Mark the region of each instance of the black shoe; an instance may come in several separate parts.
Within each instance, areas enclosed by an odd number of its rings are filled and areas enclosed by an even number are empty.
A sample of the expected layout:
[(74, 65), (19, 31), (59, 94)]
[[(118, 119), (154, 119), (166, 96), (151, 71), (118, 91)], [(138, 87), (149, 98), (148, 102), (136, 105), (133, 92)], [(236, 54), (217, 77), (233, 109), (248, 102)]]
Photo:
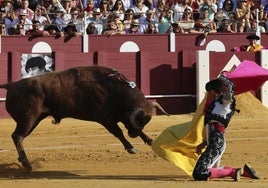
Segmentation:
[(240, 181), (240, 178), (243, 173), (243, 169), (239, 168), (237, 168), (234, 175), (234, 181)]
[(258, 174), (253, 168), (250, 164), (247, 163), (245, 164), (243, 170), (244, 168), (244, 172), (248, 174), (250, 178), (255, 179), (260, 179), (260, 176)]

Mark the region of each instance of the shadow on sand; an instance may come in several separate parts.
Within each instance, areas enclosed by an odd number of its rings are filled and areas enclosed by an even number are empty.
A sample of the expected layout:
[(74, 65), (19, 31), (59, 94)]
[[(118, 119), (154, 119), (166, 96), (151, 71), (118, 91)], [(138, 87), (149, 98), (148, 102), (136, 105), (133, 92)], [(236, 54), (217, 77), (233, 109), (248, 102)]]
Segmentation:
[(85, 179), (114, 180), (143, 180), (154, 181), (158, 180), (163, 181), (170, 181), (185, 180), (189, 180), (189, 176), (180, 176), (176, 175), (172, 176), (156, 175), (78, 175), (82, 173), (81, 172), (81, 171), (68, 172), (64, 171), (38, 171), (26, 172), (23, 167), (16, 163), (13, 163), (9, 164), (0, 164), (0, 179), (44, 179), (42, 178), (51, 179)]

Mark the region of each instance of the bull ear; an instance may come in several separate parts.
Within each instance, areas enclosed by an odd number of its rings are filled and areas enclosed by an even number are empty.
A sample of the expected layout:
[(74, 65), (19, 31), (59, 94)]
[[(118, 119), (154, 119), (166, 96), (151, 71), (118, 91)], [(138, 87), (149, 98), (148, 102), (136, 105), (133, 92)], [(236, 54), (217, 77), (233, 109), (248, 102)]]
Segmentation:
[(143, 128), (139, 127), (139, 125), (136, 120), (136, 119), (141, 112), (142, 114), (143, 110), (140, 108), (138, 108), (134, 110), (130, 115), (130, 123), (132, 127), (139, 130)]

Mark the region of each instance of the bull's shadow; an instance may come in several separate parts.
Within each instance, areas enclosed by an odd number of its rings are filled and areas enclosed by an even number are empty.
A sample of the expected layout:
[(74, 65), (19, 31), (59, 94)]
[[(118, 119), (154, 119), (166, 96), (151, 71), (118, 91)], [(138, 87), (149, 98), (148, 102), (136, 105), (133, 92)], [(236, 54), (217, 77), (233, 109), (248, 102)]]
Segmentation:
[(189, 177), (186, 176), (170, 175), (137, 175), (78, 175), (80, 171), (75, 174), (74, 172), (56, 171), (38, 171), (26, 172), (23, 168), (23, 167), (16, 163), (13, 163), (9, 164), (0, 164), (0, 179), (41, 179), (45, 178), (50, 179), (89, 179), (110, 180), (145, 180), (154, 181), (159, 180), (164, 181), (168, 181), (189, 180)]

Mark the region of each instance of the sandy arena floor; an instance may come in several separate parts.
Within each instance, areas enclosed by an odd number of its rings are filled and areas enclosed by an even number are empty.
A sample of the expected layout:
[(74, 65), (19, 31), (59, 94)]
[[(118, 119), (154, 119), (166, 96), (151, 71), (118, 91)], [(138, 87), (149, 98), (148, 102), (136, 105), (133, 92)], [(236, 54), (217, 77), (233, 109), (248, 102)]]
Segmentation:
[[(17, 154), (10, 136), (15, 128), (15, 121), (8, 119), (0, 119), (0, 177), (1, 187), (40, 188), (48, 187), (67, 188), (79, 187), (138, 188), (152, 187), (155, 188), (173, 188), (184, 187), (213, 188), (217, 187), (224, 188), (264, 188), (268, 187), (268, 135), (268, 116), (254, 116), (242, 113), (241, 115), (236, 115), (231, 122), (226, 135), (227, 139), (227, 149), (224, 155), (222, 163), (227, 165), (238, 167), (242, 166), (246, 162), (250, 162), (263, 177), (259, 180), (254, 180), (245, 178), (241, 178), (240, 182), (235, 182), (230, 178), (220, 179), (216, 179), (206, 182), (196, 182), (172, 164), (160, 158), (146, 145), (139, 138), (133, 139), (126, 136), (135, 148), (139, 150), (139, 154), (131, 155), (126, 152), (120, 142), (110, 134), (101, 126), (95, 123), (82, 121), (71, 119), (65, 119), (58, 125), (53, 125), (50, 118), (45, 119), (34, 131), (30, 136), (26, 138), (24, 144), (28, 157), (32, 164), (34, 170), (30, 173), (25, 173), (17, 159)], [(184, 114), (186, 115), (158, 116), (154, 116), (152, 120), (145, 128), (145, 133), (155, 139), (166, 127), (191, 120), (192, 114)], [(126, 132), (123, 126), (120, 127)]]

